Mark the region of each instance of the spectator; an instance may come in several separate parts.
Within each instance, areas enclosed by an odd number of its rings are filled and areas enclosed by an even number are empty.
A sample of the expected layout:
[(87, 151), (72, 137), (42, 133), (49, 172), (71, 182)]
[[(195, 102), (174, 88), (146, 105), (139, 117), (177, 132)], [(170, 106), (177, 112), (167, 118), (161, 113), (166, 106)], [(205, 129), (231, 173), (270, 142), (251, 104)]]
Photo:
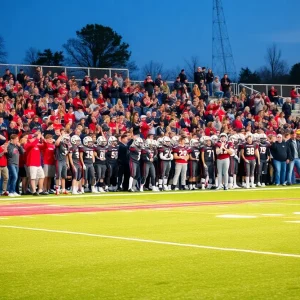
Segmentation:
[(224, 76), (221, 81), (222, 90), (224, 93), (225, 97), (230, 98), (230, 92), (231, 80), (229, 79), (227, 74), (224, 74)]
[(215, 97), (219, 98), (223, 98), (224, 94), (223, 90), (222, 92), (221, 89), (221, 84), (219, 80), (219, 78), (220, 77), (216, 76), (214, 81), (213, 82), (213, 93)]
[(8, 196), (12, 197), (19, 196), (19, 188), (16, 184), (18, 179), (19, 169), (19, 165), (20, 155), (23, 155), (24, 151), (21, 145), (20, 145), (18, 136), (14, 134), (13, 133), (10, 137), (10, 143), (8, 144), (7, 151), (8, 169), (9, 173)]
[(17, 80), (22, 86), (23, 87), (24, 87), (25, 81), (25, 76), (26, 76), (23, 69), (20, 69), (20, 73), (17, 74)]
[(285, 116), (285, 118), (288, 118), (292, 113), (292, 106), (291, 99), (289, 98), (287, 98), (285, 102), (282, 106), (282, 111), (284, 112)]
[(196, 72), (194, 74), (194, 83), (198, 85), (199, 89), (201, 85), (201, 81), (204, 80), (205, 80), (205, 73), (203, 72), (201, 67), (198, 67)]
[(163, 83), (163, 81), (161, 75), (162, 74), (158, 74), (156, 79), (155, 80), (155, 85), (159, 87), (161, 87)]
[(282, 98), (280, 98), (277, 91), (274, 86), (271, 86), (271, 88), (268, 92), (268, 96), (271, 102), (276, 104), (277, 105), (282, 106), (283, 104)]
[(144, 85), (145, 91), (147, 91), (150, 97), (152, 96), (154, 89), (154, 83), (152, 79), (150, 74), (149, 73), (144, 81)]
[(273, 164), (275, 171), (275, 183), (277, 187), (279, 184), (286, 185), (286, 180), (285, 182), (286, 174), (286, 168), (289, 163), (291, 159), (290, 146), (289, 148), (284, 140), (283, 142), (283, 136), (280, 134), (277, 135), (277, 139), (276, 141), (276, 136), (273, 136), (272, 141), (271, 147), (270, 148), (273, 159)]
[(292, 131), (290, 138), (286, 143), (290, 151), (290, 161), (287, 168), (287, 185), (292, 185), (290, 184), (294, 183), (293, 177), (294, 173), (294, 166), (297, 170), (298, 174), (300, 174), (300, 129)]
[(290, 93), (290, 98), (291, 96), (292, 103), (299, 103), (300, 101), (300, 94), (297, 93), (297, 88), (295, 87), (293, 87)]
[(183, 84), (185, 84), (187, 80), (187, 75), (186, 77), (185, 71), (186, 70), (182, 69), (178, 76), (180, 78), (180, 82)]
[(254, 104), (255, 110), (255, 114), (259, 114), (257, 113), (262, 110), (265, 104), (263, 98), (262, 99), (261, 95), (257, 94), (255, 97)]
[(211, 69), (208, 69), (208, 73), (206, 75), (206, 79), (207, 89), (209, 92), (209, 96), (212, 96), (213, 94), (213, 87), (214, 75)]
[(1, 146), (0, 147), (0, 177), (2, 181), (2, 195), (6, 196), (10, 195), (9, 194), (7, 190), (8, 178), (9, 178), (7, 164), (7, 155), (6, 157), (7, 152), (7, 148), (8, 144), (6, 143)]

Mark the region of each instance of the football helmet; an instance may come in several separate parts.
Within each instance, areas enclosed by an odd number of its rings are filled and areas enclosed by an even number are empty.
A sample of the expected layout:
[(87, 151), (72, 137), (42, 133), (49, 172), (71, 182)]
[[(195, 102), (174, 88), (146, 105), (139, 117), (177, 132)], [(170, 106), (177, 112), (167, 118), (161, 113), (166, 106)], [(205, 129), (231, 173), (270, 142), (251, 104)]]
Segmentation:
[(193, 147), (199, 147), (200, 143), (199, 144), (199, 140), (195, 139), (191, 139), (190, 142), (190, 146)]
[(171, 145), (171, 141), (169, 137), (165, 136), (164, 138), (163, 136), (162, 143), (163, 145), (167, 147), (170, 147)]
[(141, 148), (143, 147), (144, 143), (142, 138), (139, 137), (135, 139), (133, 143), (136, 147)]
[(79, 136), (77, 135), (73, 135), (71, 138), (71, 143), (74, 145), (80, 145), (81, 144), (81, 140)]
[(91, 147), (93, 145), (93, 141), (92, 137), (88, 136), (84, 137), (83, 141), (83, 145), (89, 147)]
[(108, 144), (111, 146), (115, 146), (113, 147), (117, 146), (118, 141), (116, 137), (112, 136), (110, 136), (108, 140)]
[(97, 143), (99, 146), (103, 146), (103, 147), (107, 145), (107, 141), (105, 137), (103, 136), (99, 136), (97, 139)]

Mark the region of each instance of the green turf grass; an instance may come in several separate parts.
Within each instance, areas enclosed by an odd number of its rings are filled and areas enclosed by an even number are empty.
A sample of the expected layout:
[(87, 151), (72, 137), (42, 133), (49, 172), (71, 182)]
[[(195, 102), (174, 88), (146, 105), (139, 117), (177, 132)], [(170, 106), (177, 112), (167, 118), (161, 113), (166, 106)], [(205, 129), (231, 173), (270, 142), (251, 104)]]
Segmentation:
[[(0, 227), (0, 299), (275, 299), (299, 299), (300, 291), (300, 258), (271, 256), (260, 254), (231, 252), (129, 241), (49, 232), (41, 232)], [(262, 202), (227, 205), (175, 208), (167, 210), (158, 210), (103, 212), (92, 214), (73, 213), (62, 216), (54, 215), (37, 215), (32, 218), (12, 217), (0, 220), (0, 225), (8, 225), (79, 232), (181, 243), (284, 253), (300, 254), (300, 224), (285, 222), (300, 220), (300, 215), (293, 214), (300, 211), (300, 200), (280, 200), (272, 202)], [(54, 197), (38, 200), (19, 200), (15, 202), (6, 201), (0, 204), (23, 203), (39, 203), (83, 205), (105, 205), (139, 203), (165, 203), (191, 201), (210, 201), (283, 198), (300, 198), (299, 190), (286, 189), (270, 191), (254, 190), (247, 192), (230, 192), (158, 194), (143, 196), (136, 194), (129, 196), (71, 198), (67, 199)], [(251, 216), (257, 217), (252, 219), (226, 219), (216, 217), (225, 214)], [(265, 216), (261, 214), (282, 214), (282, 216)]]

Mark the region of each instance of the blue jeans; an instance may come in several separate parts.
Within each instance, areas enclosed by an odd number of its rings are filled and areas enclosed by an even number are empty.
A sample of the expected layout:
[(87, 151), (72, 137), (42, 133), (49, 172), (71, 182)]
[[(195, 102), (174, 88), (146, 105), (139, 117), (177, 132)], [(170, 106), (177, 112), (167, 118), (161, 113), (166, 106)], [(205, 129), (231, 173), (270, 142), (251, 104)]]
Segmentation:
[(117, 101), (117, 99), (115, 98), (111, 98), (111, 102), (112, 106), (115, 106)]
[(297, 158), (295, 159), (288, 164), (287, 173), (287, 182), (289, 183), (293, 183), (292, 179), (294, 172), (294, 167), (296, 166), (298, 172), (300, 175), (300, 158)]
[(221, 92), (216, 92), (214, 93), (215, 97), (222, 98), (224, 96), (224, 92), (220, 91)]
[(285, 182), (286, 172), (286, 165), (287, 167), (286, 161), (278, 161), (274, 159), (273, 160), (273, 164), (275, 171), (275, 184), (283, 184)]
[(15, 193), (16, 191), (16, 184), (18, 177), (19, 167), (15, 165), (8, 165), (9, 177), (8, 188), (8, 192), (11, 193)]
[(212, 82), (211, 82), (207, 84), (207, 89), (209, 93), (209, 96), (212, 96)]

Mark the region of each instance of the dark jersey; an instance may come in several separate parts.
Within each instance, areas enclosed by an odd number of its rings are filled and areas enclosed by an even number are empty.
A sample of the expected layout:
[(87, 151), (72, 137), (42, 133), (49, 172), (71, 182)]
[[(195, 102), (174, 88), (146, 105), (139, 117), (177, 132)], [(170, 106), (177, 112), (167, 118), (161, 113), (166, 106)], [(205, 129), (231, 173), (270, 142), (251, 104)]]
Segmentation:
[(258, 145), (254, 143), (250, 144), (249, 143), (245, 143), (242, 145), (242, 149), (244, 149), (244, 155), (245, 159), (250, 160), (255, 160), (255, 150), (258, 149)]
[(136, 163), (139, 163), (141, 156), (141, 149), (137, 147), (134, 145), (132, 145), (129, 149), (129, 156), (130, 160), (131, 160)]
[(55, 155), (55, 159), (58, 161), (65, 161), (66, 159), (67, 154), (68, 156), (69, 150), (69, 146), (66, 144), (61, 142), (59, 145), (60, 146), (56, 146)]
[(75, 145), (74, 145), (70, 148), (69, 152), (71, 153), (72, 157), (73, 164), (79, 165), (80, 164), (79, 153), (79, 146)]
[(200, 158), (200, 149), (197, 147), (191, 147), (190, 150), (191, 156), (194, 160), (195, 159), (199, 160)]
[(94, 148), (94, 147), (81, 146), (79, 149), (79, 152), (82, 153), (83, 153), (83, 160), (84, 164), (93, 164)]
[(172, 153), (172, 149), (169, 147), (163, 146), (159, 148), (158, 151), (159, 153), (163, 153), (164, 156), (169, 158), (170, 157)]
[(201, 152), (205, 153), (204, 154), (204, 160), (206, 163), (209, 162), (213, 162), (214, 160), (215, 151), (214, 150), (214, 146), (208, 146), (206, 145), (202, 147)]
[(101, 164), (106, 165), (106, 154), (108, 150), (108, 147), (107, 146), (103, 146), (97, 145), (99, 146), (96, 146), (94, 150), (95, 150), (96, 154), (95, 160), (95, 164)]
[(148, 148), (144, 148), (146, 149), (142, 149), (141, 155), (142, 153), (141, 160), (146, 163), (150, 163), (151, 162), (150, 160), (155, 158), (156, 154), (156, 150)]
[(110, 164), (114, 164), (117, 163), (118, 157), (118, 151), (119, 147), (118, 145), (116, 146), (108, 146), (106, 154), (106, 158), (108, 163)]
[(268, 156), (270, 156), (270, 145), (267, 141), (266, 143), (259, 143), (259, 148), (260, 160), (263, 161), (267, 161)]

